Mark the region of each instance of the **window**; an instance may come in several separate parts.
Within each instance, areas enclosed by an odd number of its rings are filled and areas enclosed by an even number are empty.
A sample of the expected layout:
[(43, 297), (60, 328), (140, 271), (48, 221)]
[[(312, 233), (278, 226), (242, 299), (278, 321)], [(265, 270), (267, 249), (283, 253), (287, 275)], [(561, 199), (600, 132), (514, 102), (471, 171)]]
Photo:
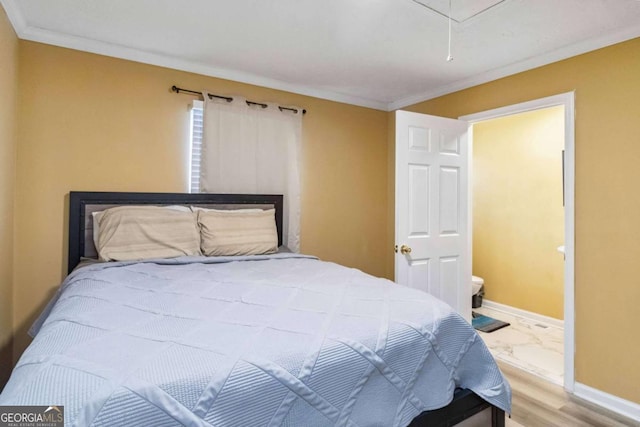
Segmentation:
[(300, 159), (299, 155), (302, 131), (302, 109), (283, 109), (271, 103), (259, 108), (240, 97), (222, 100), (216, 97), (206, 100), (206, 107), (194, 102), (192, 110), (192, 139), (191, 192), (239, 194), (283, 194), (283, 240), (288, 248), (294, 252), (299, 251), (300, 189)]
[(202, 150), (203, 130), (203, 101), (195, 100), (192, 106), (191, 111), (190, 130), (191, 128), (190, 136), (191, 145), (190, 154), (190, 166), (189, 170), (190, 188), (190, 193), (200, 193), (200, 187), (201, 154)]

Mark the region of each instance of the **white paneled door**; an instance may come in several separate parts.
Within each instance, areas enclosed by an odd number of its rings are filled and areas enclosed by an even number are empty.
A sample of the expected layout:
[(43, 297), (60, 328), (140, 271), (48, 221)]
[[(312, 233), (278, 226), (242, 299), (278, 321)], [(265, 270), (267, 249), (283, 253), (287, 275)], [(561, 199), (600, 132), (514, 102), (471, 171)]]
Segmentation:
[(403, 111), (396, 111), (396, 166), (395, 241), (396, 245), (395, 266), (395, 282), (425, 291), (449, 304), (469, 322), (471, 317), (471, 273), (468, 199), (469, 147), (470, 126), (467, 122)]

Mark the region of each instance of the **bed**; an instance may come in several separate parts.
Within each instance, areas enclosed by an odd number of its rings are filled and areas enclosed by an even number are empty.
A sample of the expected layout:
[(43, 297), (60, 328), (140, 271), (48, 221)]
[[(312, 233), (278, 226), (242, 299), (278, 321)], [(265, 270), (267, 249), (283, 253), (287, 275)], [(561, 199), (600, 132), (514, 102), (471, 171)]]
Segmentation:
[(505, 411), (510, 413), (511, 389), (490, 354), (474, 330), (448, 306), (429, 295), (355, 270), (284, 250), (268, 255), (199, 257), (195, 256), (139, 261), (95, 262), (92, 212), (123, 205), (177, 205), (224, 209), (252, 208), (275, 209), (279, 245), (282, 241), (282, 196), (192, 194), (70, 192), (69, 275), (31, 330), (34, 341), (23, 353), (0, 397), (0, 405), (64, 405), (65, 425), (92, 426), (280, 426), (450, 426), (488, 413), (491, 426), (504, 426)]

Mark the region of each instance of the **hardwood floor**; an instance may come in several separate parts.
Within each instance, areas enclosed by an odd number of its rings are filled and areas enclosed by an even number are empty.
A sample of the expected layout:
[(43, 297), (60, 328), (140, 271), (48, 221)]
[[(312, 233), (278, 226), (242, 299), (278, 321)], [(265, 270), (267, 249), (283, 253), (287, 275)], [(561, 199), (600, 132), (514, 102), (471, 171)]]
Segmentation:
[(585, 426), (597, 426), (610, 427), (627, 426), (640, 427), (639, 423), (598, 407), (568, 394), (561, 387), (544, 380), (503, 362), (498, 362), (501, 369), (511, 384), (513, 393), (511, 419), (507, 419), (506, 427), (545, 427), (558, 426), (562, 427)]

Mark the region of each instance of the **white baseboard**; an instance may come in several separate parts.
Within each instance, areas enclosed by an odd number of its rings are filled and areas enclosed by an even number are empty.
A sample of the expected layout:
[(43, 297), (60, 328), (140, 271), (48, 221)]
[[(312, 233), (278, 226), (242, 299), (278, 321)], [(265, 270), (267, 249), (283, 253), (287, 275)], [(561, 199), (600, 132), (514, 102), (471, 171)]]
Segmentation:
[(636, 421), (640, 422), (640, 404), (635, 403), (607, 393), (580, 383), (575, 382), (574, 395), (580, 398), (612, 411)]
[(540, 322), (558, 328), (564, 328), (564, 321), (558, 319), (535, 313), (499, 303), (484, 299), (482, 305), (484, 307), (494, 310), (521, 317), (534, 322)]

